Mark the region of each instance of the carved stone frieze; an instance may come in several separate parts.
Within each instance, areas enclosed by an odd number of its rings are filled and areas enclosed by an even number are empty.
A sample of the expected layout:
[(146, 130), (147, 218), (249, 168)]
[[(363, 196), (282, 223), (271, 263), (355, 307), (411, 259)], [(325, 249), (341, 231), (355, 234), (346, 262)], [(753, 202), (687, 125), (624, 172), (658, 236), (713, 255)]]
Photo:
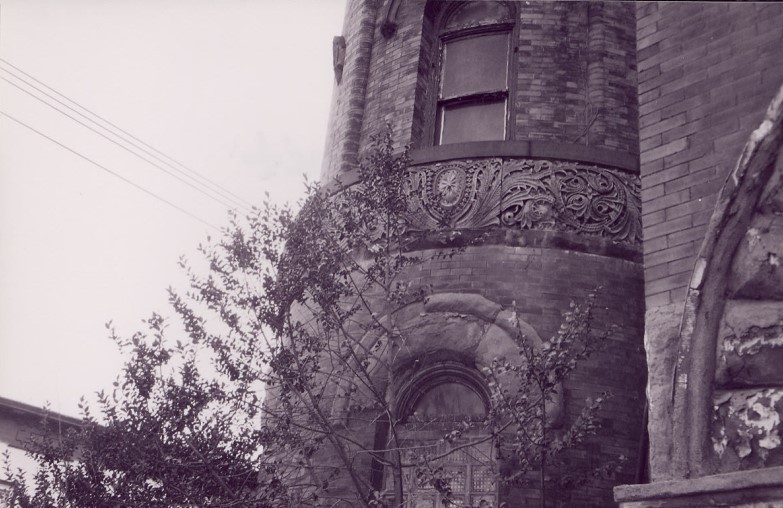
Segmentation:
[(411, 167), (408, 178), (412, 229), (423, 230), (445, 227), (453, 229), (472, 228), (480, 228), (499, 224), (502, 170), (502, 160), (497, 158), (490, 159), (449, 161), (428, 166)]
[(605, 237), (618, 242), (636, 245), (641, 243), (640, 183), (638, 178), (612, 169), (575, 162), (539, 159), (490, 159), (460, 160), (412, 167), (408, 176), (411, 214), (411, 229), (422, 230), (444, 227), (454, 229), (475, 229), (498, 225), (528, 229), (567, 231)]
[(501, 220), (504, 225), (512, 226), (517, 225), (525, 229), (547, 229), (573, 231), (590, 235), (598, 235), (622, 242), (637, 244), (641, 243), (641, 215), (640, 184), (637, 178), (631, 178), (619, 172), (602, 167), (575, 162), (534, 159), (513, 159), (506, 162), (502, 186)]

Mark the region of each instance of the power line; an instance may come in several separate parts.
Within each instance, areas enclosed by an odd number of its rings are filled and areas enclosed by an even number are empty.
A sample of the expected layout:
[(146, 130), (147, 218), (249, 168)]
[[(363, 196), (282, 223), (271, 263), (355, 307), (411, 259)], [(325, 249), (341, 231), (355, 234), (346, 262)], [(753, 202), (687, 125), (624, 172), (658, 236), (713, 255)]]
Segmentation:
[(49, 103), (13, 82), (1, 76), (0, 79), (25, 93), (34, 99), (41, 102), (61, 114), (69, 118), (83, 127), (90, 130), (110, 142), (118, 146), (127, 152), (137, 157), (147, 163), (155, 167), (174, 178), (223, 206), (232, 208), (231, 204), (221, 200), (194, 185), (148, 159), (104, 134), (91, 127), (85, 123), (73, 117), (64, 111)]
[[(103, 117), (94, 112), (4, 59), (0, 57), (0, 61), (27, 77), (85, 111), (109, 126), (142, 145), (140, 146), (129, 139), (100, 124), (93, 119), (32, 84), (8, 69), (0, 68), (17, 79), (57, 102), (95, 125), (145, 153), (178, 172), (206, 187), (211, 191), (230, 201), (234, 205), (249, 211), (251, 204), (231, 191), (178, 161), (152, 146)], [(33, 95), (37, 99), (52, 107), (52, 105)], [(173, 163), (181, 167), (182, 169), (175, 167)]]
[[(233, 197), (233, 199), (214, 189), (210, 189), (241, 206), (250, 207), (252, 205), (226, 188), (181, 163), (126, 131), (115, 124), (87, 108), (11, 63), (0, 57), (0, 61), (65, 99), (120, 132), (140, 143), (161, 156), (182, 167), (186, 171), (204, 181), (202, 185), (214, 187)], [(26, 81), (7, 69), (1, 69), (44, 94), (98, 126), (169, 166), (176, 171), (183, 173), (183, 171), (174, 167), (168, 162), (130, 141), (122, 136), (99, 124), (94, 120)], [(194, 176), (186, 175), (190, 178), (195, 180)]]
[[(0, 77), (0, 80), (4, 81), (30, 96), (39, 101), (98, 135), (158, 169), (169, 175), (192, 188), (223, 206), (230, 208), (235, 207), (231, 203), (223, 201), (208, 193), (202, 189), (183, 179), (165, 168), (146, 158), (133, 150), (111, 138), (87, 124), (70, 115), (66, 112), (49, 103), (36, 95), (4, 77)], [(41, 92), (50, 97), (46, 92)], [(40, 90), (33, 86), (36, 90)], [(7, 70), (1, 69), (7, 72)]]
[(55, 144), (79, 157), (128, 184), (155, 198), (209, 227), (218, 231), (221, 231), (218, 227), (200, 218), (183, 208), (155, 193), (128, 179), (73, 149), (47, 135), (24, 122), (10, 115), (4, 111), (0, 110), (0, 114)]

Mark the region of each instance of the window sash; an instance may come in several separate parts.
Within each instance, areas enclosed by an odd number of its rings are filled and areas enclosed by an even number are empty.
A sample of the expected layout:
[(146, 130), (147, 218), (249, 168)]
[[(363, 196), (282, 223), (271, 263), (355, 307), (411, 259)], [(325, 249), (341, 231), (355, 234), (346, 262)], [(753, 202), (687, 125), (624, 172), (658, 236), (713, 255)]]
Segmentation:
[[(510, 113), (510, 84), (513, 38), (513, 24), (504, 23), (488, 26), (479, 26), (451, 32), (441, 33), (438, 91), (435, 107), (434, 130), (433, 143), (437, 145), (475, 141), (499, 141), (507, 139)], [(485, 72), (492, 70), (501, 76), (496, 80), (469, 79), (463, 80), (463, 88), (447, 82), (454, 77), (460, 78), (459, 70), (448, 66), (461, 65), (465, 67), (465, 61), (470, 62), (470, 47), (463, 48), (462, 63), (459, 58), (449, 60), (449, 45), (473, 41), (480, 45), (484, 43), (485, 48), (491, 48), (493, 44), (490, 38), (494, 38), (496, 48), (498, 36), (503, 37), (505, 58), (489, 62), (481, 62)], [(449, 122), (451, 116), (452, 123), (459, 115), (469, 120), (471, 115), (466, 113), (471, 109), (474, 118), (483, 119), (488, 129), (482, 129), (477, 125), (466, 125), (459, 129), (450, 129)], [(495, 119), (490, 119), (487, 115), (494, 109)], [(453, 55), (458, 46), (451, 46)], [(475, 54), (481, 56), (480, 48)]]
[(436, 122), (436, 144), (440, 145), (464, 142), (481, 141), (496, 141), (506, 139), (508, 108), (507, 92), (484, 94), (441, 103), (438, 107)]
[[(439, 100), (458, 98), (498, 90), (507, 90), (509, 77), (510, 31), (505, 30), (501, 31), (491, 30), (468, 36), (443, 40), (440, 69)], [(503, 55), (499, 54), (499, 48), (504, 48)]]

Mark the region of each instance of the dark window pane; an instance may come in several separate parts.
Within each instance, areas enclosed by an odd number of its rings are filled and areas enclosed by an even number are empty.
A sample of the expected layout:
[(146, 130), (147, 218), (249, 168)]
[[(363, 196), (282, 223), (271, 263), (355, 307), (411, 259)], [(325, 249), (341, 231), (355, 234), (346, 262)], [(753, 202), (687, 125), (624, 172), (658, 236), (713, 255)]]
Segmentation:
[(447, 42), (444, 46), (443, 63), (441, 85), (441, 98), (446, 98), (486, 91), (505, 90), (507, 86), (508, 48), (508, 33), (497, 33), (493, 34), (465, 38)]
[(446, 29), (458, 28), (482, 24), (487, 24), (495, 22), (507, 21), (511, 17), (507, 7), (503, 4), (499, 2), (469, 2), (453, 14), (446, 25)]
[(466, 103), (441, 107), (440, 114), (440, 129), (439, 144), (446, 144), (471, 141), (505, 140), (505, 125), (506, 103), (503, 99), (498, 101), (489, 103)]
[(444, 383), (434, 387), (421, 397), (414, 410), (414, 414), (417, 419), (438, 419), (459, 416), (478, 416), (482, 417), (486, 414), (483, 401), (474, 391), (459, 383)]

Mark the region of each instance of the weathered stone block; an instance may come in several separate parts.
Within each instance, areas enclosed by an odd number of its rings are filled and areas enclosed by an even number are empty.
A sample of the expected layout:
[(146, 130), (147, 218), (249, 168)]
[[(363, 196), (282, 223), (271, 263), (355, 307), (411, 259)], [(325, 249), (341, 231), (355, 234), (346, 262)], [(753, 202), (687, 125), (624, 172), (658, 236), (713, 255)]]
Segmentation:
[(783, 468), (778, 467), (759, 471), (746, 471), (715, 475), (691, 480), (659, 482), (653, 484), (620, 486), (615, 488), (615, 499), (622, 508), (698, 508), (709, 507), (740, 508), (783, 508)]
[(716, 381), (719, 386), (747, 387), (756, 386), (783, 385), (783, 309), (783, 302), (778, 302), (747, 300), (729, 300), (727, 304), (719, 335), (718, 365), (716, 371)]
[(766, 216), (762, 215), (754, 219), (753, 223), (746, 233), (744, 239), (738, 248), (733, 265), (729, 288), (735, 297), (744, 298), (783, 300), (783, 269), (779, 266), (783, 260), (783, 219), (775, 216)]
[(779, 154), (776, 163), (776, 168), (775, 172), (766, 186), (761, 201), (760, 212), (768, 214), (775, 214), (779, 216), (783, 213), (783, 154)]
[(648, 311), (646, 317), (645, 346), (648, 368), (648, 376), (647, 395), (649, 403), (649, 419), (651, 423), (648, 428), (650, 443), (650, 475), (653, 480), (670, 478), (671, 441), (672, 437), (671, 404), (672, 382), (676, 359), (677, 343), (681, 310), (680, 305), (670, 305), (665, 307), (659, 307)]
[(714, 396), (714, 412), (711, 432), (713, 449), (718, 459), (717, 466), (719, 471), (731, 471), (783, 465), (783, 448), (781, 448), (781, 417), (783, 413), (783, 388), (764, 388), (752, 390), (717, 391)]
[(447, 312), (473, 315), (484, 319), (491, 322), (497, 314), (501, 311), (502, 307), (498, 304), (487, 299), (477, 294), (467, 294), (439, 293), (430, 296), (427, 300), (425, 307), (426, 312)]

